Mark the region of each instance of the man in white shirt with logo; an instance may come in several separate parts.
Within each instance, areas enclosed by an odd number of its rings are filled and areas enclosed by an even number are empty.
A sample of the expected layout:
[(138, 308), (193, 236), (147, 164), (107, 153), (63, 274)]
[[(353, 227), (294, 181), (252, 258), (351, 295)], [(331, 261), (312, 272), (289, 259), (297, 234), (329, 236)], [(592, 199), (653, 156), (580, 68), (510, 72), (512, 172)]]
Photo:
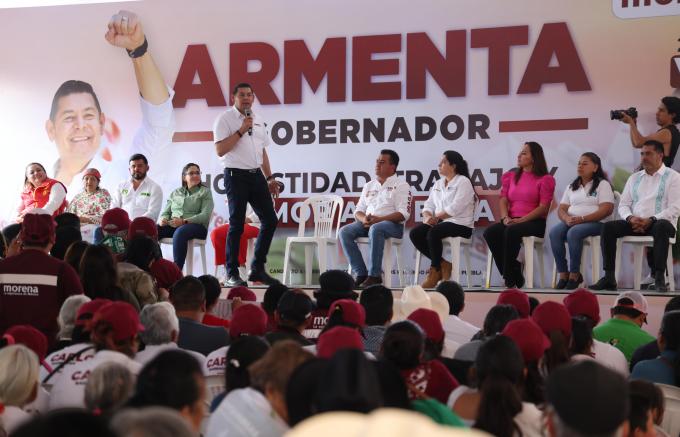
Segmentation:
[(140, 217), (146, 217), (151, 219), (157, 221), (162, 206), (163, 194), (161, 187), (147, 176), (149, 169), (147, 158), (141, 154), (133, 154), (129, 160), (129, 170), (131, 178), (120, 183), (116, 190), (112, 193), (112, 200), (110, 208), (118, 207), (123, 209), (128, 213), (130, 220)]
[[(385, 149), (380, 152), (375, 168), (376, 178), (365, 184), (355, 211), (355, 222), (342, 227), (340, 231), (340, 239), (345, 256), (348, 260), (352, 269), (357, 274), (356, 285), (362, 288), (382, 283), (382, 263), (385, 238), (403, 238), (404, 223), (409, 218), (411, 210), (411, 193), (409, 185), (402, 179), (397, 177), (396, 172), (399, 161), (399, 155), (393, 150)], [(369, 237), (369, 267), (368, 270), (355, 240), (361, 237)]]
[(229, 226), (226, 251), (227, 277), (226, 286), (231, 287), (248, 285), (240, 278), (238, 258), (240, 241), (244, 228), (247, 204), (250, 204), (260, 220), (261, 226), (255, 245), (255, 253), (247, 280), (271, 285), (279, 282), (267, 273), (265, 267), (266, 259), (278, 221), (271, 197), (279, 194), (279, 186), (272, 173), (266, 149), (270, 142), (267, 126), (259, 115), (252, 113), (252, 106), (255, 96), (251, 85), (246, 83), (238, 83), (233, 90), (234, 105), (216, 119), (214, 125), (214, 138), (217, 155), (224, 168), (224, 178), (229, 210)]
[(666, 264), (669, 247), (669, 239), (675, 235), (677, 222), (680, 215), (680, 174), (663, 164), (664, 150), (662, 143), (650, 139), (642, 146), (641, 157), (642, 170), (630, 176), (625, 186), (618, 208), (619, 216), (624, 219), (605, 223), (601, 235), (601, 239), (605, 276), (589, 288), (593, 290), (617, 290), (617, 285), (614, 273), (617, 238), (632, 235), (653, 236), (654, 277), (656, 282), (648, 288), (651, 290), (668, 291), (665, 280)]

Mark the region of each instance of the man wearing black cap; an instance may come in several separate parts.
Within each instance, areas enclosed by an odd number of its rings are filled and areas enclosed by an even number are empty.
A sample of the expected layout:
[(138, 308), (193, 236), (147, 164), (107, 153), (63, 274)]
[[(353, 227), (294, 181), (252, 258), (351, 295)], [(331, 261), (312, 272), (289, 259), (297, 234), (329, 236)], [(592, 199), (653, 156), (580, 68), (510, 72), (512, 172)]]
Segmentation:
[(265, 335), (266, 340), (273, 346), (277, 341), (286, 340), (293, 340), (304, 346), (312, 345), (313, 343), (303, 336), (302, 333), (308, 325), (311, 319), (314, 306), (310, 297), (301, 291), (293, 291), (291, 290), (284, 293), (278, 303), (275, 313), (276, 328)]
[(350, 299), (356, 301), (358, 294), (352, 290), (355, 288), (355, 282), (351, 275), (344, 271), (340, 270), (328, 270), (319, 276), (320, 289), (314, 292), (314, 296), (316, 300), (316, 309), (312, 313), (311, 325), (304, 332), (305, 337), (312, 339), (316, 339), (324, 328), (327, 322), (328, 311), (333, 302), (342, 299)]
[(84, 293), (78, 275), (70, 265), (48, 255), (55, 241), (55, 224), (51, 215), (28, 213), (24, 218), (16, 244), (21, 246), (20, 253), (0, 261), (0, 335), (12, 325), (28, 324), (43, 332), (52, 346), (56, 340), (56, 334), (58, 330), (57, 317), (63, 302), (71, 295)]
[(559, 367), (551, 373), (546, 383), (547, 405), (546, 411), (548, 432), (551, 437), (610, 436), (628, 435), (628, 424), (627, 420), (629, 409), (628, 385), (625, 379), (618, 373), (590, 360), (586, 360), (573, 364), (569, 364)]

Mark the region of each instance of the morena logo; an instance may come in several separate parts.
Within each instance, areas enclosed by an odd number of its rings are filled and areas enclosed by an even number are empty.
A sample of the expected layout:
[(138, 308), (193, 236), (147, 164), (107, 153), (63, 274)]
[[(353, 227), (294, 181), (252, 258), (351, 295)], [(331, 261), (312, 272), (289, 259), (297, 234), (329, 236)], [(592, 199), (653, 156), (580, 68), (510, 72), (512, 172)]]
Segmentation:
[(649, 17), (668, 16), (680, 15), (680, 0), (612, 0), (612, 7), (614, 15), (623, 19), (629, 19)]

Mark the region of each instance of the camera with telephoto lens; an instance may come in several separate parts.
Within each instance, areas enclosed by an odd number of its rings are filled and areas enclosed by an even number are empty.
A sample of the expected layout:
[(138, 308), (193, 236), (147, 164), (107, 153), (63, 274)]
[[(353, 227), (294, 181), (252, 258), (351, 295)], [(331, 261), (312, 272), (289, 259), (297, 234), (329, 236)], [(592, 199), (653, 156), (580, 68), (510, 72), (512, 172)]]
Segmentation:
[(638, 113), (635, 107), (631, 107), (627, 109), (613, 110), (611, 110), (610, 113), (611, 120), (619, 120), (623, 119), (623, 115), (624, 113), (631, 117), (631, 118), (635, 119), (638, 117)]

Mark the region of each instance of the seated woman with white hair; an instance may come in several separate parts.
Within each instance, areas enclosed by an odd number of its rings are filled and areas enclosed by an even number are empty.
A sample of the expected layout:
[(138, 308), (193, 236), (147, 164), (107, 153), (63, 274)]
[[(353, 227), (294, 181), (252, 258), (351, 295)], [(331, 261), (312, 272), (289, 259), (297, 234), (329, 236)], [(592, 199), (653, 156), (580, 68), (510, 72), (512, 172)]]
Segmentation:
[(34, 352), (22, 345), (11, 345), (0, 350), (0, 404), (4, 407), (0, 412), (0, 425), (9, 436), (21, 424), (31, 418), (28, 412), (24, 411), (23, 407), (35, 399), (39, 385), (39, 365), (38, 358)]
[(57, 342), (53, 350), (59, 350), (72, 344), (72, 336), (75, 326), (76, 318), (79, 308), (85, 303), (86, 303), (92, 300), (84, 294), (69, 296), (61, 306), (57, 319), (59, 330), (57, 334)]
[(132, 395), (134, 388), (136, 378), (129, 369), (120, 363), (112, 362), (104, 362), (93, 370), (88, 379), (85, 389), (84, 402), (87, 409), (97, 415), (101, 415), (105, 417), (110, 417), (118, 411), (129, 399)]
[[(145, 329), (139, 333), (140, 340), (146, 345), (144, 350), (138, 352), (134, 359), (143, 366), (165, 350), (178, 349), (177, 343), (177, 339), (179, 335), (179, 321), (177, 317), (173, 306), (168, 302), (160, 302), (154, 304), (148, 305), (143, 308), (140, 314), (140, 321)], [(205, 368), (205, 356), (197, 352), (184, 350), (197, 359), (202, 368)]]

